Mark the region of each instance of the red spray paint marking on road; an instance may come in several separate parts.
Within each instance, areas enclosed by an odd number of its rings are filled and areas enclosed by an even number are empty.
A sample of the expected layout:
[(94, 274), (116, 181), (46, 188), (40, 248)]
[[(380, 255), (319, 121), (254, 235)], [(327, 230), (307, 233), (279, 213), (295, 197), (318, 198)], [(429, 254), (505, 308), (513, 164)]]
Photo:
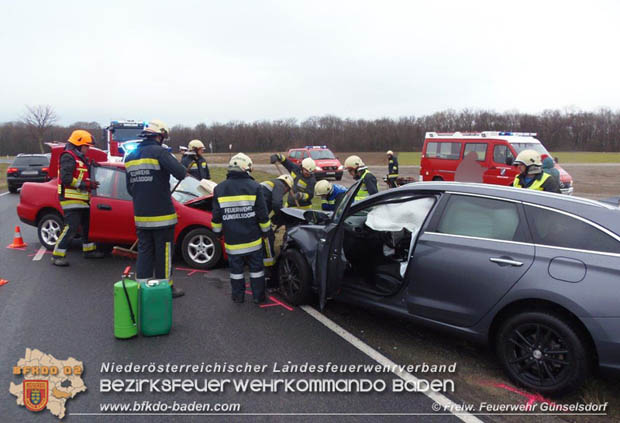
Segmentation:
[(8, 283), (9, 281), (4, 279), (0, 279), (0, 286), (2, 286)]
[(186, 271), (187, 273), (188, 271), (187, 276), (191, 276), (196, 273), (208, 273), (208, 271), (204, 270), (194, 269), (190, 268), (176, 267), (175, 270)]
[(509, 385), (501, 383), (490, 382), (486, 384), (502, 389), (504, 389), (517, 394), (527, 399), (526, 405), (531, 406), (537, 403), (546, 403), (552, 405), (556, 404), (552, 401), (547, 399), (540, 394), (535, 394), (523, 391)]
[[(268, 297), (272, 302), (270, 303), (262, 304), (258, 307), (263, 308), (276, 306), (280, 306), (284, 308), (289, 311), (293, 311), (293, 308), (279, 300), (275, 297), (270, 295)], [(245, 293), (248, 294), (252, 294), (252, 292), (246, 288), (250, 286), (248, 285), (250, 284), (246, 283), (246, 287)]]

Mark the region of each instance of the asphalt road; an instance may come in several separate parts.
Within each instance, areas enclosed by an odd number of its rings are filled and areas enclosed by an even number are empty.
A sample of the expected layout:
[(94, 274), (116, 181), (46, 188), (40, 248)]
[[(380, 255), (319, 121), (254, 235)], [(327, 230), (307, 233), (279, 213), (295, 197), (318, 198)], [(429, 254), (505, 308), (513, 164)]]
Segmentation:
[[(23, 251), (0, 248), (0, 278), (10, 281), (0, 288), (0, 380), (0, 409), (1, 421), (58, 421), (51, 413), (45, 410), (36, 416), (16, 404), (16, 398), (8, 392), (10, 382), (21, 383), (21, 376), (12, 376), (11, 369), (28, 348), (36, 348), (61, 360), (72, 357), (84, 363), (85, 371), (82, 377), (88, 389), (67, 402), (67, 421), (185, 421), (204, 420), (204, 416), (178, 416), (154, 415), (146, 417), (129, 416), (83, 415), (79, 413), (100, 413), (100, 405), (105, 403), (144, 401), (219, 403), (241, 403), (240, 413), (266, 413), (266, 415), (235, 416), (234, 421), (310, 421), (333, 420), (333, 416), (322, 415), (302, 416), (273, 415), (280, 413), (383, 413), (433, 413), (433, 400), (419, 393), (393, 393), (389, 388), (383, 393), (250, 393), (236, 393), (233, 388), (220, 393), (100, 393), (100, 380), (107, 378), (155, 378), (176, 377), (192, 379), (351, 378), (384, 379), (389, 387), (396, 376), (390, 373), (296, 374), (278, 374), (273, 371), (274, 362), (282, 365), (289, 361), (296, 364), (371, 364), (376, 362), (301, 309), (277, 305), (277, 297), (263, 308), (253, 304), (247, 295), (245, 304), (231, 303), (227, 269), (192, 273), (177, 268), (187, 268), (183, 262), (175, 261), (175, 282), (186, 291), (186, 296), (174, 300), (173, 329), (168, 336), (148, 338), (144, 337), (121, 341), (113, 337), (113, 302), (112, 287), (125, 267), (134, 262), (122, 258), (108, 257), (102, 260), (83, 260), (77, 244), (69, 253), (70, 268), (52, 267), (48, 253), (39, 262), (32, 259), (40, 247), (35, 228), (21, 224), (22, 235), (29, 246)], [(268, 366), (265, 372), (244, 374), (234, 373), (223, 374), (195, 373), (152, 375), (147, 373), (103, 374), (100, 370), (103, 362), (147, 364), (251, 363)], [(15, 211), (18, 195), (0, 196), (0, 246), (11, 244), (15, 225), (20, 224)], [(338, 421), (387, 421), (407, 418), (394, 416), (356, 415), (337, 417)], [(424, 416), (424, 421), (458, 421), (453, 415)], [(219, 416), (213, 418), (231, 422), (231, 416)]]

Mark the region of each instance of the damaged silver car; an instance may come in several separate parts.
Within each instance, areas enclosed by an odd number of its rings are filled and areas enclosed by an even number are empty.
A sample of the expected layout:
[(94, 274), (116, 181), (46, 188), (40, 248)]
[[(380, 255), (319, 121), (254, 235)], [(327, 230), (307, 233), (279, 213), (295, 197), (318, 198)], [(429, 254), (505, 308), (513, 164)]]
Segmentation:
[(516, 383), (547, 395), (561, 395), (578, 389), (595, 367), (620, 371), (620, 208), (600, 202), (535, 191), (482, 184), (428, 182), (408, 185), (380, 193), (359, 202), (353, 202), (359, 183), (351, 188), (334, 213), (285, 209), (289, 219), (298, 223), (288, 227), (277, 266), (277, 277), (281, 291), (288, 301), (296, 305), (310, 303), (317, 297), (321, 309), (333, 298), (408, 318), (417, 322), (493, 346), (506, 372)]

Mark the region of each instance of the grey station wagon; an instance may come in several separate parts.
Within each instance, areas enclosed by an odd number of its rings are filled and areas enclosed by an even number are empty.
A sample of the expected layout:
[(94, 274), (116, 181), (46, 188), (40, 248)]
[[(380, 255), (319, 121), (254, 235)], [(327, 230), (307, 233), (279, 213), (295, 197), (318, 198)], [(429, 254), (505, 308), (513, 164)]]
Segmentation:
[(537, 191), (481, 184), (427, 182), (411, 184), (377, 194), (359, 202), (352, 202), (360, 183), (353, 186), (332, 215), (323, 212), (285, 209), (288, 218), (304, 222), (288, 228), (277, 267), (277, 280), (285, 297), (293, 304), (308, 303), (318, 294), (321, 309), (333, 298), (407, 317), (412, 320), (493, 346), (507, 374), (516, 383), (547, 395), (561, 395), (578, 389), (596, 366), (609, 370), (620, 370), (620, 208), (600, 202)]

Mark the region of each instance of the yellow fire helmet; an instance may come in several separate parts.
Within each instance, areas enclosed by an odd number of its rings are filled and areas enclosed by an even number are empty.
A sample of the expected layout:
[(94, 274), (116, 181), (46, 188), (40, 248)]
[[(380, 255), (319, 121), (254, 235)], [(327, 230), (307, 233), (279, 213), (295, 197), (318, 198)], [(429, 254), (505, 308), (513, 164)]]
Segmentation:
[(92, 146), (94, 142), (92, 135), (88, 131), (84, 130), (74, 130), (68, 140), (68, 142), (76, 146), (81, 146), (85, 145)]
[(161, 135), (166, 140), (169, 136), (169, 129), (165, 123), (159, 120), (153, 120), (147, 123), (146, 123), (144, 128), (141, 134), (144, 137), (155, 134), (156, 135)]
[(191, 140), (188, 145), (188, 149), (191, 150), (202, 148), (206, 148), (205, 147), (201, 140), (195, 139), (193, 140)]
[(315, 162), (312, 158), (308, 157), (308, 158), (303, 159), (301, 164), (303, 169), (307, 170), (308, 172), (312, 172), (314, 171), (316, 167), (316, 163)]
[(253, 164), (251, 158), (243, 153), (238, 153), (232, 157), (229, 162), (229, 168), (235, 168), (235, 167), (247, 172), (251, 172)]
[(360, 167), (364, 167), (365, 165), (361, 158), (357, 155), (353, 155), (348, 157), (345, 161), (344, 166), (347, 169), (352, 169), (356, 170)]
[(329, 181), (325, 180), (321, 180), (315, 184), (314, 194), (317, 196), (324, 196), (329, 194), (332, 190), (332, 185)]
[(531, 165), (542, 166), (542, 162), (540, 154), (534, 150), (523, 150), (517, 156), (513, 163), (514, 165), (521, 164), (525, 165), (527, 168)]
[(293, 179), (290, 175), (286, 174), (284, 175), (279, 175), (277, 179), (283, 180), (288, 186), (291, 190), (293, 187), (294, 183)]

